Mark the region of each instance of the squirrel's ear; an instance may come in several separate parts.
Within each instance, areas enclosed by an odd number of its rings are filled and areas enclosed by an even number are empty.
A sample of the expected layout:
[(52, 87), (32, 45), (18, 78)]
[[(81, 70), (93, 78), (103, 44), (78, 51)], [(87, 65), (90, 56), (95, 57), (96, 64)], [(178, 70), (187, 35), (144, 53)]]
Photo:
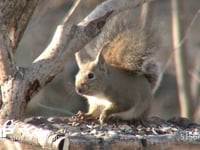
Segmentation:
[(105, 63), (105, 61), (102, 55), (102, 50), (100, 50), (97, 55), (97, 56), (95, 60), (97, 64), (101, 64), (100, 65)]
[(98, 53), (98, 54), (95, 61), (96, 61), (96, 64), (98, 64), (100, 68), (101, 69), (106, 72), (107, 70), (105, 64), (105, 60), (102, 53), (102, 51), (101, 49)]
[(83, 64), (83, 62), (80, 56), (80, 53), (76, 52), (78, 53), (75, 53), (75, 58), (78, 66), (80, 69)]
[(107, 50), (107, 49), (109, 45), (109, 43), (106, 44), (100, 49), (98, 53), (95, 61), (96, 61), (96, 63), (101, 65), (105, 65), (105, 60), (103, 56), (103, 51)]

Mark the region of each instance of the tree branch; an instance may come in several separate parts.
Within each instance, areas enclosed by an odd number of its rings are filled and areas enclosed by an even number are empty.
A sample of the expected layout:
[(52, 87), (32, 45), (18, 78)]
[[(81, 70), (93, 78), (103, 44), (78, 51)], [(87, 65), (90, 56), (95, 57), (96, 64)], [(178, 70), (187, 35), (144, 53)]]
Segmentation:
[(40, 0), (26, 0), (22, 1), (10, 0), (3, 0), (5, 1), (0, 1), (0, 9), (3, 16), (3, 20), (9, 35), (10, 39), (12, 42), (13, 49), (14, 51), (17, 47), (27, 25), (39, 1)]
[[(0, 20), (0, 86), (1, 85), (8, 79), (8, 78), (14, 74), (14, 61), (12, 53), (12, 48), (13, 50), (11, 43), (10, 38), (9, 40), (8, 34), (5, 27), (2, 23)], [(2, 20), (1, 16), (0, 15), (0, 19), (1, 21)]]
[(79, 5), (81, 1), (82, 0), (76, 0), (76, 1), (70, 10), (64, 18), (63, 22), (64, 26), (65, 24), (66, 26), (69, 21), (71, 17), (72, 18), (73, 15)]
[(42, 128), (29, 124), (19, 121), (8, 120), (5, 124), (4, 123), (3, 129), (10, 129), (10, 133), (12, 134), (7, 134), (7, 138), (11, 139), (12, 140), (19, 140), (17, 141), (22, 142), (30, 144), (39, 146), (43, 148), (50, 149), (60, 149), (60, 147), (63, 147), (63, 143), (66, 142), (67, 142), (67, 137), (63, 134), (58, 133)]
[[(41, 146), (36, 148), (38, 149), (41, 147), (49, 149), (69, 149), (69, 148), (73, 150), (78, 149), (82, 150), (95, 149), (107, 149), (111, 150), (132, 149), (134, 148), (139, 149), (180, 149), (187, 150), (189, 146), (190, 148), (199, 149), (200, 142), (199, 144), (200, 136), (199, 125), (194, 123), (187, 119), (181, 118), (174, 118), (170, 120), (166, 121), (156, 117), (147, 118), (145, 121), (145, 125), (137, 125), (125, 122), (111, 123), (101, 125), (94, 120), (87, 121), (84, 119), (77, 118), (77, 115), (69, 118), (65, 117), (33, 117), (25, 120), (26, 123), (19, 121), (8, 121), (2, 126), (1, 131), (6, 134), (6, 138), (11, 140), (16, 140), (20, 142), (19, 144), (21, 147), (23, 143), (29, 144), (29, 149), (35, 149), (34, 145)], [(0, 140), (0, 149), (7, 149), (5, 140)], [(13, 144), (15, 142), (11, 142), (9, 146)], [(22, 149), (26, 149), (23, 146)]]

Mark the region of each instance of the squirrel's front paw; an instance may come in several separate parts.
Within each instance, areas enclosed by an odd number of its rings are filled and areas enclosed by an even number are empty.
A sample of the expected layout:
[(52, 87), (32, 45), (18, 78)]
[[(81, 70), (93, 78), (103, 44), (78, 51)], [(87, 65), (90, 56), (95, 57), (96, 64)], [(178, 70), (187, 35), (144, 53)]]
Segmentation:
[(78, 117), (84, 116), (85, 114), (85, 113), (79, 110), (76, 114)]
[(87, 120), (91, 120), (89, 119), (93, 118), (92, 114), (88, 113), (85, 113), (81, 111), (79, 111), (76, 113), (76, 117), (77, 116), (80, 118), (85, 118)]
[(109, 115), (107, 111), (106, 110), (104, 111), (100, 114), (99, 120), (100, 124), (102, 124), (109, 120)]
[(100, 125), (101, 123), (102, 125), (105, 121), (107, 117), (105, 114), (101, 114), (99, 118)]
[(107, 121), (114, 121), (119, 120), (119, 117), (117, 115), (113, 114), (112, 114), (110, 110), (105, 110), (100, 114), (99, 121), (101, 124), (102, 124), (106, 122)]

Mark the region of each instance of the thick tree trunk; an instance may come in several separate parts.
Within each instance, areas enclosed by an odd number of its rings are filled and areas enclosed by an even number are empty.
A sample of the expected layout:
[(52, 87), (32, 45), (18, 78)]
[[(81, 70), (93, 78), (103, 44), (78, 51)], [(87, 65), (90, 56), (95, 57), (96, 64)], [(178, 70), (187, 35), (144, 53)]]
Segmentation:
[(38, 0), (28, 1), (5, 0), (0, 2), (0, 59), (0, 75), (1, 95), (2, 95), (1, 99), (0, 124), (2, 124), (8, 118), (12, 115), (12, 118), (19, 118), (23, 115), (25, 108), (27, 104), (26, 99), (27, 89), (25, 86), (26, 80), (24, 80), (24, 71), (20, 68), (15, 65), (13, 57), (13, 53), (18, 45), (22, 35), (37, 5)]

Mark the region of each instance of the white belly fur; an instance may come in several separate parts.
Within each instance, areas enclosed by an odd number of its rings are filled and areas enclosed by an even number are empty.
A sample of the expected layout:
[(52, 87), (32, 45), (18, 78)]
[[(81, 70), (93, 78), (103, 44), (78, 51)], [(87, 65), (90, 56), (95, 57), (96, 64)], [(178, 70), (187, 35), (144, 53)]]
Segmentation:
[(109, 107), (111, 104), (111, 102), (106, 99), (101, 98), (93, 96), (84, 96), (87, 98), (88, 102), (88, 103), (92, 105), (92, 104), (96, 105), (100, 105), (105, 107)]

